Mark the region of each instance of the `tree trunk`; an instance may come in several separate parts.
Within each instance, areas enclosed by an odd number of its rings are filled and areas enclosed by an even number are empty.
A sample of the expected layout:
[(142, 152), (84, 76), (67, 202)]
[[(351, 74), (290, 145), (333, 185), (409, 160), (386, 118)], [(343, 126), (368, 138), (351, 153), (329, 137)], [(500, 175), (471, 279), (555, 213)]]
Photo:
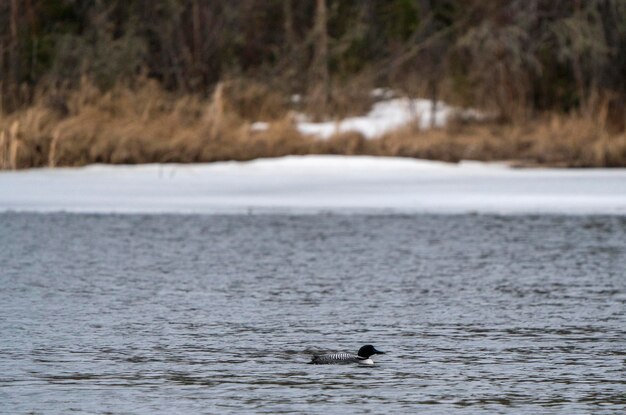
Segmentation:
[(198, 0), (194, 0), (192, 4), (192, 26), (193, 52), (192, 54), (194, 62), (194, 66), (198, 65), (200, 61), (201, 51), (201, 42), (202, 40), (200, 30), (200, 8), (198, 2)]
[(18, 0), (11, 0), (10, 17), (10, 38), (8, 51), (9, 53), (9, 82), (15, 84), (18, 79), (19, 66), (18, 57)]
[(285, 37), (285, 41), (286, 51), (290, 59), (295, 47), (295, 36), (293, 24), (293, 11), (292, 0), (283, 0), (284, 25)]
[(310, 94), (312, 106), (318, 116), (326, 113), (327, 109), (329, 93), (328, 49), (327, 18), (326, 0), (317, 0), (314, 32), (315, 36), (314, 53), (313, 63), (311, 68), (312, 72), (311, 93)]

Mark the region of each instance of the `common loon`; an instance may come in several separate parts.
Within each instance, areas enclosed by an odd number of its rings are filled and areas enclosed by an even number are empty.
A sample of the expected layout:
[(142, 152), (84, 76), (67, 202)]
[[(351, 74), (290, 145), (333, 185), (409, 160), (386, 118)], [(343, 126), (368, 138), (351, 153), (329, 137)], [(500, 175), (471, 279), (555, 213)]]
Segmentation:
[(348, 353), (340, 353), (317, 355), (313, 355), (312, 360), (308, 363), (313, 364), (344, 364), (355, 363), (367, 365), (373, 365), (374, 363), (370, 356), (377, 354), (384, 354), (384, 352), (376, 350), (373, 345), (366, 345), (361, 347), (356, 355)]

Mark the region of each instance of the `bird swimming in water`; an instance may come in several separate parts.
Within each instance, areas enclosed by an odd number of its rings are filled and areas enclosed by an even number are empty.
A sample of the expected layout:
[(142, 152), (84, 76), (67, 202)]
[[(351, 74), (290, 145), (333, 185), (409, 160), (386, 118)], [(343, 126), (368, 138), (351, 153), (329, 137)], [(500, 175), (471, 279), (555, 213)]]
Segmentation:
[(370, 357), (376, 354), (385, 354), (384, 352), (377, 350), (371, 345), (366, 345), (361, 347), (356, 355), (349, 353), (334, 353), (330, 354), (314, 355), (309, 363), (312, 364), (345, 364), (354, 363), (366, 365), (373, 365), (374, 363)]

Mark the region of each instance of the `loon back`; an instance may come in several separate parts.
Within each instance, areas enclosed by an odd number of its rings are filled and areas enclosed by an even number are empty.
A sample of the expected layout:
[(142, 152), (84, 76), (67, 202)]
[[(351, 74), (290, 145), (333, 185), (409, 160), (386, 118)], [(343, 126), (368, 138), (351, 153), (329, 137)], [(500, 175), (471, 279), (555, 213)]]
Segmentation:
[(371, 363), (371, 359), (362, 358), (357, 355), (348, 353), (335, 353), (333, 354), (314, 355), (310, 363), (313, 364), (340, 364), (359, 363), (363, 363), (368, 359)]
[(373, 365), (374, 363), (370, 357), (371, 356), (377, 354), (384, 354), (384, 352), (377, 350), (371, 345), (366, 345), (361, 347), (356, 355), (348, 353), (339, 353), (318, 355), (314, 355), (310, 363), (313, 364), (341, 364), (356, 363), (368, 365)]

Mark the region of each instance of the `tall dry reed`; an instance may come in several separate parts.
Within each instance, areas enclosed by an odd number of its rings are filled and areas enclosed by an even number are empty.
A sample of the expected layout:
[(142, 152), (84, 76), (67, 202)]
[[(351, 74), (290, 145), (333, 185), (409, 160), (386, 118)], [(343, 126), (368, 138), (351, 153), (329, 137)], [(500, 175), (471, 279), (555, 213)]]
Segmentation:
[[(0, 116), (0, 170), (33, 167), (77, 166), (92, 163), (202, 162), (228, 160), (248, 160), (261, 157), (273, 157), (291, 154), (330, 154), (400, 156), (450, 161), (469, 159), (489, 161), (508, 160), (519, 166), (543, 165), (585, 167), (626, 166), (626, 132), (609, 130), (601, 111), (591, 115), (545, 115), (529, 121), (513, 123), (457, 121), (442, 129), (420, 130), (411, 123), (372, 141), (355, 132), (342, 133), (325, 140), (304, 136), (297, 129), (288, 110), (272, 91), (256, 86), (250, 91), (234, 81), (220, 83), (209, 98), (192, 95), (177, 95), (164, 91), (156, 82), (146, 81), (134, 88), (118, 86), (104, 93), (83, 78), (80, 88), (72, 90), (55, 89), (40, 93), (29, 108)], [(268, 130), (260, 131), (251, 128), (251, 123), (260, 113), (253, 109), (256, 101), (270, 122)]]

